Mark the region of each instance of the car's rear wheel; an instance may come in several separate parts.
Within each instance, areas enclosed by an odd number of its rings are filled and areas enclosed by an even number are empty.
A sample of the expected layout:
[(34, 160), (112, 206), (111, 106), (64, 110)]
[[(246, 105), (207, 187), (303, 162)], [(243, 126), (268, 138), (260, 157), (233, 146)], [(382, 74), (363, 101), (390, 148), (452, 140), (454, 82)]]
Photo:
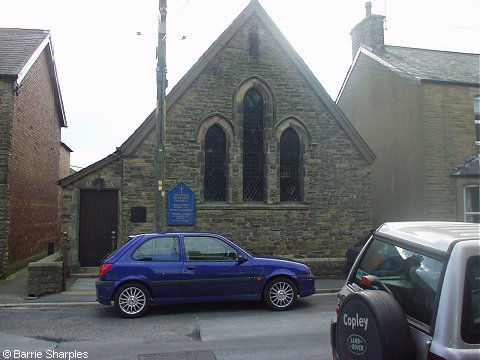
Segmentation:
[(298, 292), (295, 283), (291, 280), (287, 278), (282, 277), (271, 280), (264, 289), (263, 294), (263, 299), (265, 303), (270, 309), (278, 311), (284, 310), (288, 310), (295, 305), (298, 296)]
[(114, 301), (115, 307), (121, 316), (128, 318), (135, 318), (143, 316), (148, 310), (150, 306), (150, 294), (148, 290), (144, 285), (136, 283), (129, 283), (121, 286), (116, 293)]

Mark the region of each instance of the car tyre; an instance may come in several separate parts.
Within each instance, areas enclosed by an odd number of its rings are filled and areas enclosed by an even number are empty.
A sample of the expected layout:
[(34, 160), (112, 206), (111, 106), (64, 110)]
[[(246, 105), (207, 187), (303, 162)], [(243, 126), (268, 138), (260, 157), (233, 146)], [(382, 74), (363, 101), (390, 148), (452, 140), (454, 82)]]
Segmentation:
[(115, 294), (114, 303), (116, 309), (122, 317), (129, 318), (137, 318), (143, 316), (149, 310), (150, 304), (150, 293), (144, 285), (137, 283), (127, 283), (120, 287)]
[(295, 304), (297, 300), (298, 296), (298, 292), (295, 283), (291, 280), (287, 278), (283, 277), (278, 277), (280, 278), (275, 278), (268, 282), (263, 292), (263, 299), (266, 305), (271, 309), (277, 311), (282, 311), (291, 309)]
[(340, 360), (366, 360), (370, 359), (387, 360), (400, 360), (413, 358), (413, 350), (408, 322), (402, 308), (392, 295), (384, 291), (378, 290), (366, 290), (349, 294), (344, 300), (338, 316), (338, 321), (336, 327), (336, 347)]

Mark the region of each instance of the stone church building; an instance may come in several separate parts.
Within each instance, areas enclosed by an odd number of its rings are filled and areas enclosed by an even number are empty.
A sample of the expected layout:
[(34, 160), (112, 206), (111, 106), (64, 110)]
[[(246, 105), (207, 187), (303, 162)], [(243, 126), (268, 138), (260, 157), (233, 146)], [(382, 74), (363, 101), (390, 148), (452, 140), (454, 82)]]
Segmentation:
[[(193, 225), (165, 226), (164, 231), (196, 231), (221, 233), (248, 250), (297, 258), (318, 259), (342, 258), (346, 248), (366, 233), (372, 226), (371, 164), (376, 157), (276, 26), (257, 0), (252, 1), (167, 95), (166, 106), (165, 143), (166, 164), (164, 188), (168, 192), (182, 181), (195, 195), (195, 220)], [(64, 192), (62, 224), (70, 248), (69, 259), (71, 266), (95, 266), (106, 253), (126, 242), (130, 234), (154, 231), (155, 112), (151, 113), (131, 136), (111, 155), (60, 181)]]

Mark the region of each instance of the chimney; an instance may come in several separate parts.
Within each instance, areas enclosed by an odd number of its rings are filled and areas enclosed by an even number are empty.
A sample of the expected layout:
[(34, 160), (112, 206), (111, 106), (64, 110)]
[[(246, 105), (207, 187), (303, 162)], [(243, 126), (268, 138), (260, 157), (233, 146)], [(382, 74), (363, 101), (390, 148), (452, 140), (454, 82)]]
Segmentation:
[(371, 15), (371, 11), (372, 5), (370, 1), (369, 1), (365, 3), (366, 12), (366, 16), (367, 16)]
[(374, 50), (380, 50), (384, 45), (384, 21), (385, 17), (381, 15), (376, 15), (371, 13), (372, 4), (369, 0), (365, 5), (366, 13), (366, 17), (358, 24), (353, 28), (350, 34), (352, 39), (352, 59), (354, 59), (360, 47), (363, 46)]

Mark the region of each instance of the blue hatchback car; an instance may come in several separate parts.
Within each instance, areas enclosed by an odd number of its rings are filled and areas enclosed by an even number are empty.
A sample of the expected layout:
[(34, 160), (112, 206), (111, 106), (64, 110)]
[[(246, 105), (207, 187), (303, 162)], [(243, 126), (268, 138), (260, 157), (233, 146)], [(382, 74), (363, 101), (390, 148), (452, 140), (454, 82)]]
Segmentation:
[(263, 300), (271, 310), (288, 310), (295, 304), (298, 298), (315, 294), (314, 278), (308, 266), (294, 261), (261, 256), (254, 256), (220, 235), (207, 233), (160, 233), (137, 235), (102, 262), (96, 284), (97, 301), (108, 306), (113, 302), (120, 315), (130, 318), (143, 316), (148, 310), (151, 304), (167, 304), (238, 300)]

